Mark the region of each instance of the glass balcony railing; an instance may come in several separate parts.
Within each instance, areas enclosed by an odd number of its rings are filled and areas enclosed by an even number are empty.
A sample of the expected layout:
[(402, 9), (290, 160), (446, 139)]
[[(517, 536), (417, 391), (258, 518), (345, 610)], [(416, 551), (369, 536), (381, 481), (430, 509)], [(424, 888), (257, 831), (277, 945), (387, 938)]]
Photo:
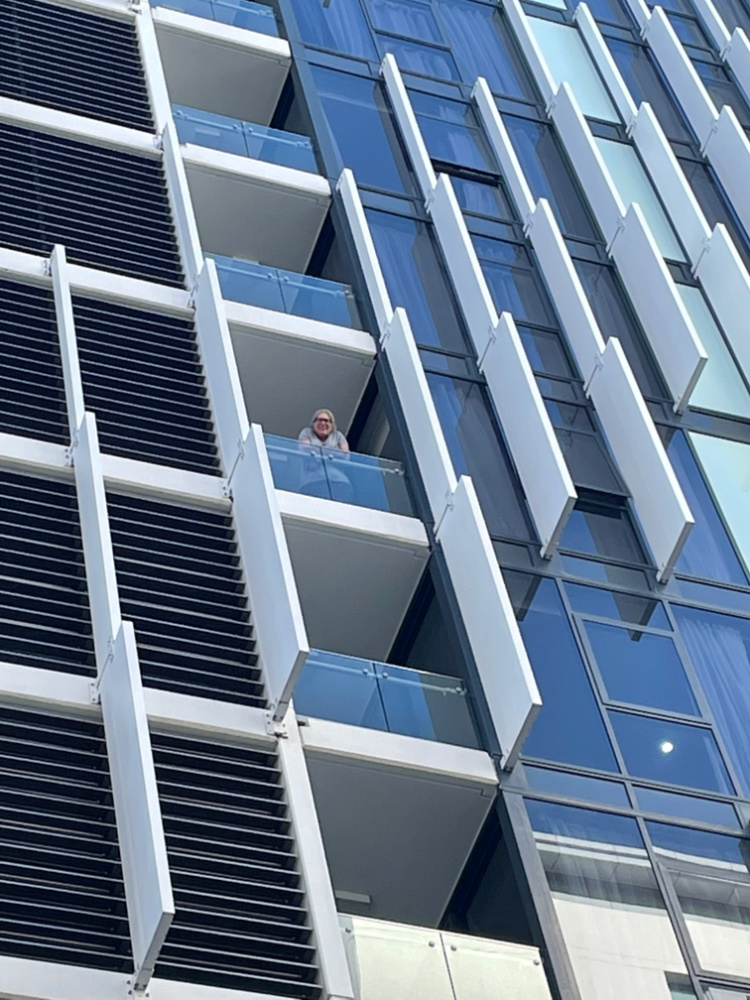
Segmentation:
[(317, 173), (318, 169), (311, 142), (308, 137), (275, 129), (204, 111), (173, 104), (172, 109), (178, 136), (181, 143), (189, 143), (306, 172)]
[(222, 292), (225, 299), (279, 311), (293, 315), (357, 329), (361, 329), (361, 323), (353, 292), (347, 285), (234, 258), (211, 255), (215, 261)]
[(314, 446), (291, 439), (266, 434), (265, 439), (275, 486), (279, 489), (399, 514), (412, 515), (413, 509), (402, 465), (397, 462), (362, 454)]
[(247, 0), (158, 0), (156, 5), (195, 16), (277, 37), (279, 33), (274, 11), (268, 6)]
[(460, 746), (476, 748), (480, 746), (465, 684), (459, 679), (334, 653), (312, 650), (294, 692), (295, 709), (301, 714), (343, 723)]
[(355, 916), (340, 915), (340, 919), (356, 1000), (453, 1000), (552, 1000), (538, 949), (529, 946)]

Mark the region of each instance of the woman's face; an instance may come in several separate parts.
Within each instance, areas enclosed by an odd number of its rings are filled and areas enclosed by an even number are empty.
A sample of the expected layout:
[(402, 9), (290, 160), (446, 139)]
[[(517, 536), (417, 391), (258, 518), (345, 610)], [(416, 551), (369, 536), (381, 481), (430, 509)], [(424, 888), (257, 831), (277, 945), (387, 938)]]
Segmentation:
[(322, 440), (328, 437), (332, 430), (332, 421), (330, 416), (326, 413), (320, 413), (315, 419), (313, 423), (313, 430), (317, 437)]

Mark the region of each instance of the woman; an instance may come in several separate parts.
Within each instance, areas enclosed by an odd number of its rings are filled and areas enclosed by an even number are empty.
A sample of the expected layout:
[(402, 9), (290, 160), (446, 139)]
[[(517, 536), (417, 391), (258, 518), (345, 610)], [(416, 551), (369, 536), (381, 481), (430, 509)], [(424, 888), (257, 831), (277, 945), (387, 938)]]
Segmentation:
[(353, 490), (350, 481), (339, 467), (335, 452), (344, 452), (348, 460), (349, 447), (345, 436), (337, 428), (333, 412), (326, 408), (315, 411), (310, 425), (300, 432), (298, 439), (303, 449), (311, 452), (304, 460), (300, 484), (300, 491), (308, 495), (334, 499), (344, 502), (351, 502)]

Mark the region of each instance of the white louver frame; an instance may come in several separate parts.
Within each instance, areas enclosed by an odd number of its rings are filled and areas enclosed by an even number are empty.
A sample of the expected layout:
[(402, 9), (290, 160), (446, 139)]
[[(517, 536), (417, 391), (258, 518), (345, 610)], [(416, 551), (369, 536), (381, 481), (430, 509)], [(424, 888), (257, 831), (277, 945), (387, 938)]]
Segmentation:
[(97, 682), (92, 686), (94, 698), (101, 701), (134, 961), (133, 987), (143, 991), (149, 983), (158, 954), (174, 915), (174, 902), (135, 638), (132, 623), (122, 621), (95, 414), (83, 410), (83, 395), (69, 278), (64, 247), (55, 247), (50, 263), (68, 412), (72, 432), (69, 452), (74, 468), (97, 668)]

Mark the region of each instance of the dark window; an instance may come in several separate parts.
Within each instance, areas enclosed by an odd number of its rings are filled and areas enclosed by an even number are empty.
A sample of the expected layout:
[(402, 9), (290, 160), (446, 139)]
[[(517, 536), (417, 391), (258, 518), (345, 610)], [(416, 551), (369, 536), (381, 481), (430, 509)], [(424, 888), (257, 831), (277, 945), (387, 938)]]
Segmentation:
[(495, 162), (470, 106), (461, 102), (440, 98), (417, 91), (410, 91), (410, 98), (429, 154), (432, 159), (474, 170), (490, 173), (498, 173)]
[(737, 220), (733, 211), (725, 199), (709, 165), (697, 160), (679, 158), (679, 163), (706, 218), (711, 229), (718, 223), (723, 223), (727, 228), (737, 250), (745, 263), (746, 267), (750, 268), (750, 250), (746, 236)]
[(596, 431), (587, 406), (576, 405), (546, 398), (545, 405), (572, 478), (578, 488), (610, 493), (622, 492), (622, 484)]
[(605, 502), (595, 497), (580, 496), (559, 541), (560, 548), (624, 562), (644, 564), (645, 558), (632, 526), (627, 508), (619, 504)]
[(453, 58), (448, 50), (428, 45), (380, 35), (379, 40), (380, 47), (384, 53), (392, 53), (402, 71), (413, 73), (428, 77), (449, 80), (459, 80), (458, 69)]
[(663, 82), (648, 50), (641, 45), (619, 39), (607, 37), (606, 42), (637, 106), (646, 101), (651, 105), (665, 133), (670, 139), (688, 142), (692, 141), (692, 136), (676, 103), (672, 98)]
[(670, 630), (670, 625), (663, 606), (659, 601), (643, 597), (580, 584), (565, 583), (565, 591), (574, 611), (580, 612), (611, 619), (629, 624), (647, 626), (657, 629)]
[(527, 327), (519, 322), (518, 331), (531, 367), (536, 372), (554, 376), (561, 376), (567, 378), (573, 377), (574, 373), (561, 339), (559, 332)]
[[(624, 27), (632, 27), (632, 21), (625, 6), (618, 0), (589, 0), (588, 5), (592, 14), (597, 21), (618, 25)], [(570, 6), (573, 8), (577, 5), (571, 2)]]
[(646, 811), (690, 819), (702, 824), (707, 823), (735, 827), (739, 826), (737, 814), (731, 804), (710, 799), (636, 786), (636, 794), (639, 806)]
[(443, 41), (440, 30), (430, 6), (418, 0), (366, 0), (366, 6), (375, 29), (428, 42), (439, 43)]
[(377, 54), (365, 16), (357, 0), (291, 0), (302, 39), (308, 44), (372, 60), (377, 60)]
[(716, 0), (715, 4), (726, 26), (731, 34), (735, 27), (741, 27), (750, 38), (750, 13), (743, 0)]
[(734, 81), (722, 66), (698, 60), (693, 60), (696, 71), (714, 102), (718, 111), (725, 105), (730, 106), (735, 113), (740, 125), (744, 128), (750, 128), (750, 109)]
[(515, 219), (515, 213), (508, 199), (497, 183), (485, 183), (472, 179), (453, 175), (451, 179), (458, 203), (463, 212), (478, 215), (483, 215), (495, 219), (502, 219), (511, 220)]
[(520, 244), (501, 241), (475, 235), (473, 243), (498, 313), (509, 311), (517, 321), (524, 321), (552, 327), (556, 326), (556, 319), (545, 289), (532, 265), (527, 250)]

